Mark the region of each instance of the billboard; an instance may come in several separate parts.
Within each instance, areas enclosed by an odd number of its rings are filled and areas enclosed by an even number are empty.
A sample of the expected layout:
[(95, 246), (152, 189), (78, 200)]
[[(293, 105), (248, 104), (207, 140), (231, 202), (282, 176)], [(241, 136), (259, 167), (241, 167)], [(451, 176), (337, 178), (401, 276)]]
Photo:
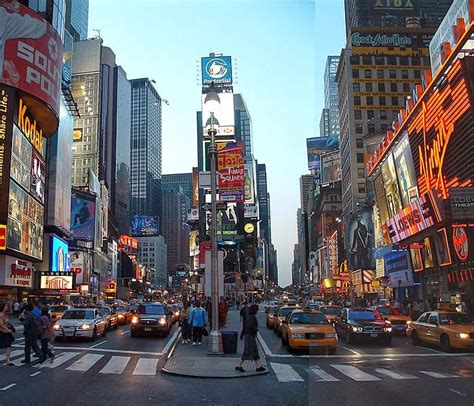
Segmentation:
[(306, 139), (307, 149), (308, 165), (308, 169), (316, 169), (319, 173), (320, 167), (320, 159), (321, 155), (330, 151), (337, 150), (339, 146), (338, 137), (336, 136), (332, 136), (328, 137), (314, 137)]
[(140, 216), (134, 215), (132, 221), (132, 236), (154, 236), (159, 235), (159, 217), (155, 216)]
[(385, 163), (383, 164), (381, 169), (387, 204), (388, 211), (390, 216), (394, 216), (402, 210), (402, 204), (398, 185), (397, 176), (393, 155), (389, 154)]
[(372, 216), (372, 211), (368, 210), (364, 210), (351, 216), (348, 229), (349, 247), (348, 265), (351, 270), (362, 269), (375, 269), (375, 261), (373, 257), (374, 239), (374, 234)]
[(211, 121), (211, 112), (214, 113), (214, 124), (217, 131), (217, 137), (224, 137), (228, 136), (232, 139), (235, 134), (234, 102), (233, 93), (219, 93), (218, 95), (220, 102), (215, 104), (211, 107), (205, 103), (206, 94), (202, 95), (201, 103), (202, 115), (202, 122), (204, 131), (204, 135), (207, 135), (207, 131), (210, 127)]
[(74, 243), (77, 247), (88, 248), (93, 248), (95, 233), (96, 199), (94, 195), (76, 191), (71, 194), (71, 232), (73, 236)]
[(219, 151), (217, 159), (218, 163), (218, 177), (219, 197), (222, 202), (244, 202), (245, 198), (244, 187), (245, 183), (244, 174), (244, 166), (243, 149), (242, 145), (231, 143)]
[(339, 151), (336, 151), (321, 155), (321, 184), (323, 185), (335, 182), (341, 179), (341, 157)]
[[(0, 56), (0, 82), (21, 90), (37, 98), (51, 108), (52, 113), (48, 114), (43, 105), (33, 100), (31, 104), (32, 114), (41, 118), (41, 125), (45, 131), (45, 136), (49, 137), (56, 131), (58, 124), (61, 84), (61, 76), (63, 60), (63, 48), (61, 38), (49, 23), (29, 8), (16, 2), (3, 2), (0, 6), (0, 18), (2, 29), (2, 35), (0, 41), (0, 48), (3, 52)], [(41, 110), (43, 114), (37, 114)]]
[(31, 262), (20, 260), (16, 258), (8, 256), (0, 256), (0, 269), (4, 270), (4, 272), (0, 273), (0, 284), (6, 286), (13, 286), (19, 288), (32, 288), (34, 279), (35, 270)]
[(399, 189), (403, 206), (404, 207), (408, 206), (412, 202), (414, 198), (418, 197), (418, 192), (416, 175), (413, 163), (412, 153), (408, 137), (408, 133), (405, 131), (399, 143), (395, 149), (394, 147), (393, 155), (399, 183)]
[(45, 196), (45, 189), (46, 167), (45, 163), (38, 153), (35, 151), (32, 156), (31, 175), (31, 183), (30, 190), (32, 195), (44, 204)]
[(245, 164), (244, 167), (245, 185), (244, 183), (245, 199), (245, 203), (248, 204), (254, 204), (255, 202), (254, 180), (253, 165), (254, 164)]
[(72, 272), (54, 272), (56, 273), (48, 272), (42, 272), (40, 278), (40, 289), (53, 290), (70, 290), (74, 289), (74, 278)]
[(202, 57), (201, 60), (202, 85), (210, 85), (212, 82), (216, 85), (232, 85), (232, 63), (231, 56), (214, 56), (212, 57)]
[(61, 272), (70, 272), (70, 261), (68, 244), (60, 238), (56, 236), (51, 236), (50, 262), (50, 271), (54, 273)]
[(192, 172), (192, 207), (198, 207), (199, 203), (199, 168), (197, 167), (193, 167)]

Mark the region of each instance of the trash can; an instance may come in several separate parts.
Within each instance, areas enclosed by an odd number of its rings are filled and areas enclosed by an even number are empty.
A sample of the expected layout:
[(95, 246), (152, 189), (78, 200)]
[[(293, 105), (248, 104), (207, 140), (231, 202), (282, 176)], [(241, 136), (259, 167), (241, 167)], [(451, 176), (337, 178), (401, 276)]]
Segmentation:
[(226, 330), (222, 331), (221, 332), (222, 336), (222, 340), (223, 350), (224, 354), (233, 354), (237, 353), (238, 333), (238, 331)]

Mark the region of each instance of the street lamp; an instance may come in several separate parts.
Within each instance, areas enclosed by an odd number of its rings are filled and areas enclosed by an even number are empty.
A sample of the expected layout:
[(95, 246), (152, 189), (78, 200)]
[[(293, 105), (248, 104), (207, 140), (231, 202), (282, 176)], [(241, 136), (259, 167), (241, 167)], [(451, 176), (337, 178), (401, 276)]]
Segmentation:
[(208, 130), (208, 135), (210, 139), (209, 151), (210, 157), (211, 193), (211, 290), (212, 312), (212, 328), (209, 336), (210, 338), (209, 352), (212, 354), (220, 354), (223, 352), (222, 347), (222, 337), (219, 330), (218, 305), (219, 296), (218, 293), (218, 258), (217, 235), (217, 209), (216, 200), (217, 190), (216, 179), (217, 173), (216, 166), (217, 150), (215, 140), (217, 130), (214, 125), (216, 121), (213, 110), (220, 104), (220, 99), (217, 93), (212, 89), (207, 93), (204, 102), (210, 109), (210, 126)]

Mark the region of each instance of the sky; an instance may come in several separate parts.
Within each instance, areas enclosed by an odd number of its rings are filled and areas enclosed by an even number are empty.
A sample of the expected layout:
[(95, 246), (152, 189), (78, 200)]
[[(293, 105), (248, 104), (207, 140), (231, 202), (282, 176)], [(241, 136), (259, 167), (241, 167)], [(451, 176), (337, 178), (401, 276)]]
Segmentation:
[(296, 212), (300, 206), (299, 189), (299, 177), (307, 173), (306, 138), (319, 135), (319, 120), (324, 101), (323, 90), (323, 76), (326, 56), (339, 55), (344, 41), (343, 0), (105, 0), (90, 0), (89, 19), (89, 37), (95, 36), (99, 30), (104, 44), (115, 52), (118, 62), (125, 70), (129, 79), (147, 77), (156, 81), (156, 87), (161, 97), (169, 101), (169, 105), (163, 105), (162, 128), (163, 173), (191, 172), (192, 167), (197, 165), (196, 124), (196, 111), (200, 110), (200, 58), (214, 52), (233, 56), (234, 92), (242, 94), (252, 119), (254, 157), (260, 162), (266, 164), (269, 190), (271, 201), (272, 239), (278, 252), (279, 282), (282, 287), (290, 284), (294, 245), (297, 241)]

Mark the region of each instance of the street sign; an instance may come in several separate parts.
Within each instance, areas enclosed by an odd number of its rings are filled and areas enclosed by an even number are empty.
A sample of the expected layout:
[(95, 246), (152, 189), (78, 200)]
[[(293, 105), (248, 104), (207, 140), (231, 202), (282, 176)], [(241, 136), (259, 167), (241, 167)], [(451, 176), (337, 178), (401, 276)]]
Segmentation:
[[(217, 210), (226, 210), (227, 208), (227, 207), (226, 203), (219, 202), (217, 203), (216, 204)], [(201, 209), (207, 211), (211, 211), (212, 205), (211, 207), (211, 203), (205, 203), (201, 205)]]

